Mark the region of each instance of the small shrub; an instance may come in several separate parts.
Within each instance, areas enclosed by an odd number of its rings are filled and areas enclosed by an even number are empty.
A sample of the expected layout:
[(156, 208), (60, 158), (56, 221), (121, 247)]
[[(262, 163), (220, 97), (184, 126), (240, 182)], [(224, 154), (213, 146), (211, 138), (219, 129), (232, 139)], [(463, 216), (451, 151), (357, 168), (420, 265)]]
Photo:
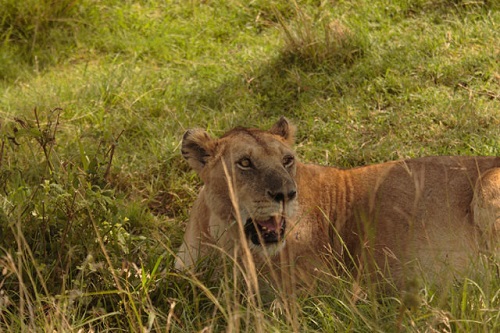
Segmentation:
[[(18, 119), (2, 128), (0, 159), (0, 178), (2, 191), (0, 195), (0, 259), (3, 269), (0, 281), (0, 292), (12, 307), (10, 315), (5, 315), (4, 309), (0, 304), (0, 315), (4, 316), (5, 326), (0, 326), (0, 330), (30, 330), (40, 325), (46, 329), (50, 327), (50, 317), (65, 309), (67, 315), (86, 318), (86, 313), (126, 313), (130, 320), (117, 325), (128, 325), (137, 329), (142, 314), (130, 303), (145, 296), (141, 293), (151, 272), (145, 273), (140, 267), (139, 248), (146, 238), (130, 233), (127, 224), (129, 220), (125, 212), (132, 212), (121, 208), (121, 202), (115, 190), (107, 183), (116, 143), (95, 143), (96, 147), (80, 145), (80, 153), (77, 159), (69, 159), (59, 148), (59, 129), (61, 110), (56, 109), (46, 113), (35, 110), (33, 119)], [(128, 289), (134, 290), (134, 295), (127, 298)], [(151, 274), (156, 275), (158, 264)], [(56, 294), (59, 301), (52, 301)]]
[(314, 18), (308, 15), (297, 6), (296, 22), (291, 23), (287, 23), (281, 16), (279, 21), (284, 37), (285, 43), (282, 53), (285, 62), (290, 62), (307, 68), (328, 67), (333, 70), (343, 66), (349, 66), (353, 64), (355, 60), (362, 56), (366, 47), (361, 34), (354, 32), (338, 20), (328, 20), (327, 17)]

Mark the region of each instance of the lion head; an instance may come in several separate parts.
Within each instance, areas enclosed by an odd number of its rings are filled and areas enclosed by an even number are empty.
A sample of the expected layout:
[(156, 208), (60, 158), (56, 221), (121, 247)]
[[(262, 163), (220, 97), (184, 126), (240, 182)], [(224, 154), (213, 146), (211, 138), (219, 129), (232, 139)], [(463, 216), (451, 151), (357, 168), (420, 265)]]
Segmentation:
[(246, 237), (252, 248), (270, 253), (276, 253), (284, 243), (288, 220), (294, 215), (297, 209), (297, 188), (295, 180), (296, 168), (296, 157), (292, 148), (295, 129), (285, 118), (282, 118), (267, 131), (250, 128), (236, 128), (226, 133), (218, 139), (214, 139), (201, 129), (188, 130), (183, 137), (182, 154), (189, 164), (199, 175), (204, 183), (205, 198), (210, 211), (210, 223), (219, 223), (218, 228), (229, 228), (230, 224), (241, 223)]

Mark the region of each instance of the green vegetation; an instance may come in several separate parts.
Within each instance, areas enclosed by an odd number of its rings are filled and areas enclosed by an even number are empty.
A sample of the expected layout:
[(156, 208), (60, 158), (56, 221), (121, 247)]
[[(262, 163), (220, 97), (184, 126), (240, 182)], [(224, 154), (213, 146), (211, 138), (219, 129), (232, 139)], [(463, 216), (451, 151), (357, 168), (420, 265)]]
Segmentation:
[(180, 157), (179, 148), (182, 133), (189, 127), (205, 127), (216, 136), (236, 125), (268, 126), (283, 114), (298, 124), (297, 150), (304, 161), (348, 167), (401, 158), (441, 154), (500, 155), (500, 3), (493, 0), (371, 0), (333, 1), (229, 0), (185, 1), (55, 0), (0, 0), (0, 331), (206, 331), (246, 331), (269, 332), (292, 331), (441, 331), (492, 332), (500, 330), (500, 279), (495, 268), (477, 280), (465, 280), (436, 295), (429, 286), (410, 295), (379, 297), (371, 294), (354, 301), (355, 282), (348, 278), (337, 278), (328, 293), (284, 300), (281, 309), (247, 298), (229, 269), (214, 279), (210, 270), (201, 279), (175, 274), (170, 270), (190, 208), (201, 183)]

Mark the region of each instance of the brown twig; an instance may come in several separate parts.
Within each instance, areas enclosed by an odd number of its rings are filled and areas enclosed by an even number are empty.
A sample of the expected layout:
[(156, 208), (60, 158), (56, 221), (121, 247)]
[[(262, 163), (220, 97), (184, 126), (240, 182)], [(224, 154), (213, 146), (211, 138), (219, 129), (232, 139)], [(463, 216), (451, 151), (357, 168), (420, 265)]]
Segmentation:
[(119, 139), (124, 132), (124, 130), (122, 130), (111, 145), (110, 149), (109, 150), (109, 159), (104, 175), (104, 179), (107, 181), (109, 181), (108, 177), (109, 177), (111, 166), (114, 155), (115, 149), (117, 145)]
[(2, 138), (0, 149), (0, 170), (2, 167), (3, 161), (4, 149), (5, 145), (5, 142)]
[(54, 109), (53, 112), (59, 110), (59, 111), (53, 133), (52, 134), (48, 134), (51, 124), (50, 120), (48, 121), (47, 128), (43, 129), (39, 118), (37, 109), (35, 106), (34, 110), (34, 114), (37, 128), (39, 132), (39, 137), (36, 138), (37, 141), (41, 146), (45, 156), (49, 169), (53, 174), (54, 168), (50, 159), (51, 150), (50, 145), (55, 139), (55, 135), (59, 121), (59, 116), (62, 109), (58, 108)]

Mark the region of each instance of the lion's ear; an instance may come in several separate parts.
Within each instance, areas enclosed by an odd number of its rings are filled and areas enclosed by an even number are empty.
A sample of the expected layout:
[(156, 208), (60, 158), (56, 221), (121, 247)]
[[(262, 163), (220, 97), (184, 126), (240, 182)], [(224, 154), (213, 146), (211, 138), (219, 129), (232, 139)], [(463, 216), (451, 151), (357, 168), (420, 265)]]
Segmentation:
[(183, 156), (194, 170), (199, 173), (206, 164), (208, 160), (213, 154), (213, 150), (215, 146), (215, 140), (209, 136), (207, 132), (201, 129), (190, 129), (184, 134), (182, 142), (182, 146), (181, 151)]
[(296, 127), (291, 123), (284, 117), (282, 116), (271, 128), (269, 131), (272, 134), (280, 136), (290, 145), (294, 145), (295, 137)]

